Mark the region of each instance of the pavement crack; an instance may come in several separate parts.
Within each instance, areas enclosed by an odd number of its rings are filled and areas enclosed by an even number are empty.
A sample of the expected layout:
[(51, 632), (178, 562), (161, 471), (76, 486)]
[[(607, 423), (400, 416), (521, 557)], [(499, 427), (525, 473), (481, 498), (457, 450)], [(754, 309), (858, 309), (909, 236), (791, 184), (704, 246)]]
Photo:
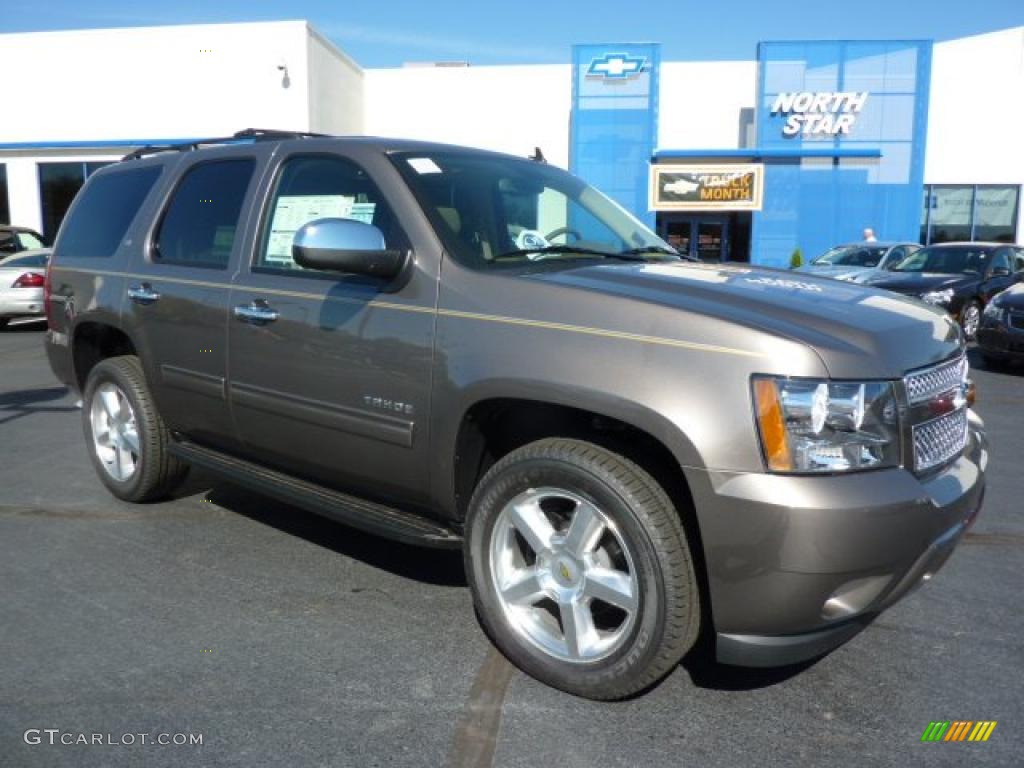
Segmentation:
[(449, 768), (492, 768), (508, 685), (515, 670), (509, 662), (492, 646), (478, 672), (470, 691), (468, 700), (457, 725), (448, 763)]

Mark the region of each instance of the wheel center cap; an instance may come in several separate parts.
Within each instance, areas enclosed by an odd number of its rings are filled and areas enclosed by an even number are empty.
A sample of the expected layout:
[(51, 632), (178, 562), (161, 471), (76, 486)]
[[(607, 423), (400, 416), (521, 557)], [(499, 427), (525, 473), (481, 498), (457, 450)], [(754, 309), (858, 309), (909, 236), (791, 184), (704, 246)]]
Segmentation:
[(564, 557), (559, 557), (554, 561), (552, 570), (556, 580), (562, 585), (568, 587), (576, 586), (578, 579), (579, 571), (575, 563), (568, 558)]

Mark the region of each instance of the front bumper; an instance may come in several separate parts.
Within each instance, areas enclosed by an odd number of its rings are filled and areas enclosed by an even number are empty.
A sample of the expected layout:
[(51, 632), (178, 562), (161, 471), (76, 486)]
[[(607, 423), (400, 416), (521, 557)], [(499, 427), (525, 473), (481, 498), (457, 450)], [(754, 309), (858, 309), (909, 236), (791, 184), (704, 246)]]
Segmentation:
[(819, 656), (848, 640), (877, 614), (926, 581), (941, 567), (978, 513), (984, 493), (988, 451), (982, 421), (971, 412), (969, 441), (963, 455), (940, 470), (922, 478), (902, 469), (823, 477), (705, 472), (688, 472), (703, 539), (718, 659), (725, 663), (747, 666), (777, 666)]
[(1010, 360), (1024, 360), (1024, 330), (1010, 327), (1002, 323), (997, 323), (984, 317), (978, 331), (976, 340), (983, 353), (987, 356)]

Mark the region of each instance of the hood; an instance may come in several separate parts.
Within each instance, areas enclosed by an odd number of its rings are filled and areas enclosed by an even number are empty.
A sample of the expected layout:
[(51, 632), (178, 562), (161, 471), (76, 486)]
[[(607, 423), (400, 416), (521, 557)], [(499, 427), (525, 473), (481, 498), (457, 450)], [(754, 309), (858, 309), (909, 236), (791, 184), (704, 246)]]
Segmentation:
[(1009, 288), (998, 294), (992, 301), (998, 300), (999, 306), (1010, 309), (1019, 310), (1024, 310), (1024, 284), (1018, 284)]
[[(787, 270), (678, 262), (663, 263), (594, 265), (527, 275), (522, 278), (570, 287), (718, 319), (735, 327), (756, 329), (808, 345), (817, 353), (832, 377), (840, 378), (897, 378), (907, 371), (949, 358), (961, 348), (960, 330), (947, 314), (918, 302), (860, 285)], [(687, 340), (687, 317), (680, 315), (678, 328), (665, 330), (667, 335)], [(652, 319), (638, 307), (638, 324)]]
[(828, 277), (841, 280), (852, 279), (865, 273), (874, 271), (874, 267), (868, 267), (844, 265), (826, 265), (818, 266), (811, 264), (799, 268), (797, 272), (812, 274), (824, 277)]
[(914, 273), (884, 272), (866, 282), (872, 286), (908, 295), (919, 296), (926, 292), (967, 286), (980, 281), (980, 276), (968, 274)]

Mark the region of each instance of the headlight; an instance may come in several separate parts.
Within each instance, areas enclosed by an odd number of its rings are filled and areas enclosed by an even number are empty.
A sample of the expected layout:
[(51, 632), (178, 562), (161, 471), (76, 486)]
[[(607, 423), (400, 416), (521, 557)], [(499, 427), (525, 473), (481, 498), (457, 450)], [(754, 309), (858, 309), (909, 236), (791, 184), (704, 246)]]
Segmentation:
[(835, 472), (898, 466), (900, 458), (898, 412), (893, 385), (889, 382), (853, 382), (812, 379), (792, 379), (756, 376), (753, 380), (755, 409), (763, 452), (768, 469), (776, 472), (797, 473)]
[(993, 302), (987, 305), (983, 311), (983, 315), (997, 323), (1002, 323), (1006, 320), (1007, 310)]
[(934, 305), (947, 306), (951, 303), (953, 296), (953, 289), (946, 289), (935, 291), (929, 291), (922, 294), (921, 299), (926, 302)]

